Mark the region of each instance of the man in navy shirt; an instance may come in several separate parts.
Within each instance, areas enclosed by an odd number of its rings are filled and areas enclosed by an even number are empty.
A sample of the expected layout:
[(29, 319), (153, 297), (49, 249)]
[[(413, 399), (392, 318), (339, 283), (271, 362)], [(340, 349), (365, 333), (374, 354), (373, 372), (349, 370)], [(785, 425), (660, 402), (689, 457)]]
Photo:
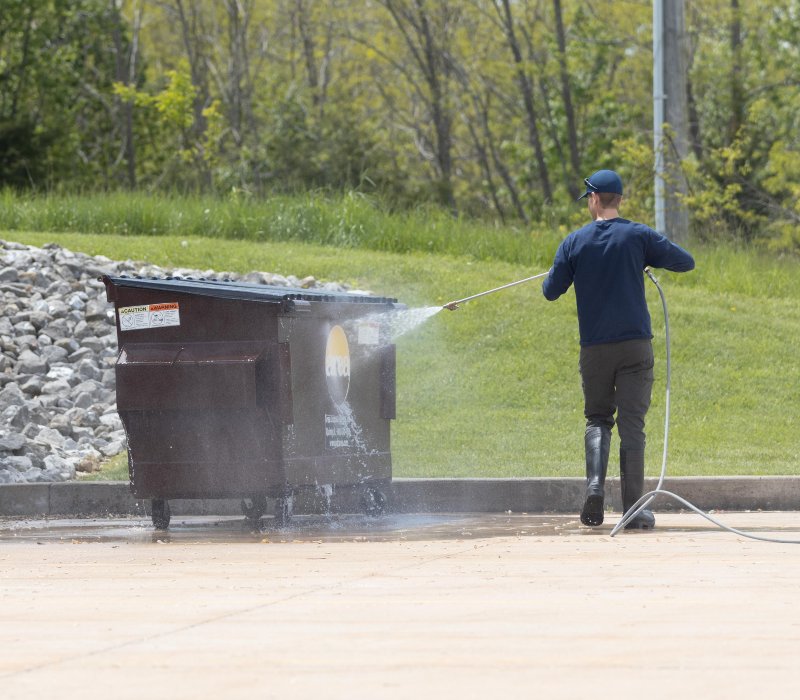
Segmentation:
[[(580, 369), (584, 394), (586, 475), (586, 496), (580, 517), (583, 524), (593, 527), (602, 524), (604, 516), (604, 483), (606, 477), (612, 428), (616, 419), (620, 440), (620, 471), (623, 506), (625, 512), (642, 496), (644, 479), (645, 417), (650, 404), (653, 381), (653, 359), (651, 323), (645, 296), (643, 272), (646, 266), (681, 272), (692, 270), (696, 264), (689, 253), (646, 225), (621, 218), (618, 212), (623, 193), (621, 177), (612, 170), (599, 170), (585, 180), (587, 189), (580, 199), (586, 198), (592, 222), (567, 236), (559, 246), (551, 269), (543, 284), (543, 294), (550, 301), (556, 300), (574, 283), (580, 331)], [(654, 527), (655, 519), (651, 511), (644, 509), (628, 524), (626, 528), (647, 529)]]

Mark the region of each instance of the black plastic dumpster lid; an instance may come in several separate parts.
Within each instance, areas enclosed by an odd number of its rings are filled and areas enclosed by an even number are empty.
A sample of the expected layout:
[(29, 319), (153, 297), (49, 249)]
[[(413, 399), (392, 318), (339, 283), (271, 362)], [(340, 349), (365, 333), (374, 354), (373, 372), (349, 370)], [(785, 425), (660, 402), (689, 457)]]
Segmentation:
[(238, 282), (227, 280), (181, 277), (150, 278), (121, 276), (115, 277), (106, 275), (101, 278), (105, 284), (110, 302), (115, 299), (111, 288), (124, 287), (179, 292), (221, 298), (240, 299), (278, 303), (288, 301), (388, 304), (396, 303), (397, 299), (367, 295), (349, 294), (344, 292), (334, 293), (322, 290), (306, 289)]

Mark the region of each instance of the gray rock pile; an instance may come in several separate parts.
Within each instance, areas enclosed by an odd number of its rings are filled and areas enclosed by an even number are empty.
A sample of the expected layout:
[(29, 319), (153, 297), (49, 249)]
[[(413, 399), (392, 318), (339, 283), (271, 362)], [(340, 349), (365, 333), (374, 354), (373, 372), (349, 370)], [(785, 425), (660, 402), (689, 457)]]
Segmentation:
[(113, 305), (107, 302), (101, 275), (170, 276), (220, 278), (280, 286), (324, 288), (335, 292), (348, 291), (347, 286), (328, 283), (320, 286), (312, 276), (302, 279), (261, 272), (238, 275), (234, 273), (163, 268), (72, 252), (52, 243), (40, 248), (0, 240), (0, 484), (8, 483), (70, 480), (79, 472), (95, 471), (105, 459), (126, 450), (126, 437), (115, 407), (115, 364), (117, 345)]

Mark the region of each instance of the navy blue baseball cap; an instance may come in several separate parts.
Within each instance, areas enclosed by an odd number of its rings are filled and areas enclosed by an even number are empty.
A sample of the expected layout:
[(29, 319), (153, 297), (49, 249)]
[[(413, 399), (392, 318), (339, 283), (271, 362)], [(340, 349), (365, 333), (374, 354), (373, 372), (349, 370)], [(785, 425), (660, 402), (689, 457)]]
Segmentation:
[(583, 180), (587, 188), (585, 193), (578, 198), (578, 201), (586, 197), (593, 192), (602, 193), (612, 193), (622, 195), (623, 191), (622, 181), (619, 175), (615, 171), (609, 170), (600, 170)]

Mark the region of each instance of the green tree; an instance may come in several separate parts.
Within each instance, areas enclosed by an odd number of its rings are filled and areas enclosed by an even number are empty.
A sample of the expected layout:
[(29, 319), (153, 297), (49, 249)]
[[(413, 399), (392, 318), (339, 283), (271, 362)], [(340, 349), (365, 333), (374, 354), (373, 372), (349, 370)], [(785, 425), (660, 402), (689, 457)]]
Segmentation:
[(741, 3), (729, 0), (708, 0), (704, 13), (691, 13), (694, 51), (691, 72), (694, 157), (688, 164), (692, 186), (688, 201), (694, 215), (695, 226), (704, 236), (735, 235), (747, 240), (767, 240), (772, 247), (797, 249), (797, 236), (794, 232), (798, 221), (797, 196), (800, 174), (794, 165), (798, 154), (798, 124), (800, 48), (800, 4), (795, 0), (781, 0), (769, 4)]
[(112, 185), (124, 176), (124, 158), (120, 158), (119, 145), (121, 141), (118, 105), (113, 102), (112, 85), (116, 77), (121, 54), (130, 54), (129, 29), (116, 3), (105, 0), (4, 0), (0, 24), (0, 130), (7, 137), (0, 140), (0, 183), (41, 188), (52, 186)]

